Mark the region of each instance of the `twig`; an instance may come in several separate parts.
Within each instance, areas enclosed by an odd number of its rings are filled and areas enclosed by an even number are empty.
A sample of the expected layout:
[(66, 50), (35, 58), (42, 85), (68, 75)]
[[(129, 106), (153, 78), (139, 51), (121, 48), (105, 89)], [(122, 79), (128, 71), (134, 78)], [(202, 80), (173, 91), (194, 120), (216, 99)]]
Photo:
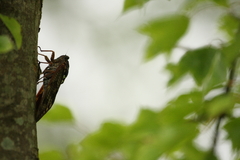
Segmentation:
[[(217, 153), (215, 152), (216, 150), (216, 146), (218, 141), (219, 131), (220, 125), (222, 121), (225, 116), (224, 112), (223, 114), (222, 114), (218, 117), (216, 126), (215, 128), (213, 140), (212, 144), (212, 148), (211, 149), (212, 153)], [(230, 67), (229, 79), (225, 89), (225, 94), (229, 94), (232, 88), (233, 82), (234, 82), (235, 74), (235, 70), (237, 59), (233, 62), (231, 69)]]

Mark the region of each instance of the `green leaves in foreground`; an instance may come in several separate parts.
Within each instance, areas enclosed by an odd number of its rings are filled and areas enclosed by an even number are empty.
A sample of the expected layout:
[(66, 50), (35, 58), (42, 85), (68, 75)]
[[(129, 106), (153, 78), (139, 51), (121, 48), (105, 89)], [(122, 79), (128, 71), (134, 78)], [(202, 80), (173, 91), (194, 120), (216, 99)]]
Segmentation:
[[(72, 159), (98, 160), (103, 159), (117, 159), (136, 160), (156, 160), (163, 155), (163, 153), (171, 155), (177, 150), (184, 147), (186, 150), (182, 150), (183, 154), (185, 151), (189, 154), (192, 152), (197, 152), (194, 145), (189, 145), (198, 134), (197, 124), (184, 119), (193, 112), (195, 108), (200, 106), (201, 100), (201, 95), (197, 92), (192, 93), (180, 97), (176, 100), (173, 100), (166, 108), (159, 112), (156, 112), (146, 109), (141, 110), (137, 119), (133, 124), (126, 126), (121, 124), (109, 122), (102, 125), (102, 127), (96, 132), (89, 135), (81, 141), (79, 148), (81, 148), (79, 152), (77, 152), (76, 146), (71, 146), (68, 151), (70, 157), (76, 157)], [(203, 152), (199, 151), (199, 154), (204, 154)], [(193, 100), (190, 104), (188, 100)]]
[(15, 41), (17, 48), (18, 50), (21, 47), (22, 41), (21, 29), (21, 25), (13, 18), (0, 14), (0, 18), (1, 20), (8, 29), (12, 35)]
[(226, 114), (230, 115), (234, 106), (236, 102), (234, 96), (230, 94), (222, 94), (217, 96), (212, 99), (205, 102), (204, 107), (206, 115), (211, 118), (217, 117), (221, 115)]
[(239, 25), (239, 20), (237, 18), (230, 14), (226, 14), (222, 16), (219, 20), (219, 29), (226, 33), (227, 36), (231, 39), (233, 38), (236, 33), (237, 30)]
[(209, 47), (206, 47), (198, 49), (194, 50), (191, 50), (185, 53), (177, 64), (175, 64), (169, 63), (166, 67), (166, 69), (170, 71), (172, 76), (169, 81), (168, 84), (169, 86), (180, 80), (184, 75), (189, 74), (192, 76), (198, 86), (202, 86), (203, 84), (203, 89), (207, 92), (217, 85), (218, 85), (226, 81), (226, 75), (227, 71), (225, 63), (224, 64), (222, 55), (219, 50), (214, 48)]
[(150, 22), (146, 25), (142, 26), (138, 29), (140, 33), (147, 35), (152, 39), (148, 45), (147, 50), (145, 54), (145, 60), (149, 60), (155, 57), (161, 53), (167, 52), (168, 53), (170, 52), (187, 30), (189, 24), (189, 20), (188, 17), (181, 15), (172, 15), (174, 16), (170, 16), (157, 19)]
[[(182, 95), (177, 98), (170, 101), (165, 108), (160, 111), (154, 111), (147, 109), (142, 109), (139, 114), (135, 122), (129, 125), (124, 125), (119, 123), (111, 122), (104, 123), (99, 130), (87, 136), (78, 144), (73, 144), (68, 147), (67, 153), (71, 160), (77, 160), (81, 159), (88, 160), (98, 160), (107, 159), (111, 160), (115, 159), (134, 160), (156, 160), (163, 156), (165, 160), (179, 159), (190, 160), (194, 159), (194, 160), (217, 159), (213, 152), (206, 150), (204, 151), (197, 147), (195, 140), (199, 133), (199, 126), (204, 124), (198, 122), (205, 122), (211, 120), (224, 113), (231, 113), (232, 110), (235, 103), (233, 96), (225, 94), (217, 96), (215, 98), (206, 101), (204, 96), (199, 90)], [(225, 127), (229, 135), (229, 139), (237, 141), (233, 144), (235, 148), (240, 147), (238, 139), (239, 133), (234, 133), (234, 127), (238, 128), (240, 121), (236, 120), (228, 123)]]
[(170, 155), (174, 153), (174, 151), (180, 149), (178, 148), (186, 145), (197, 135), (198, 131), (194, 123), (186, 123), (186, 121), (179, 121), (178, 123), (172, 122), (171, 118), (165, 116), (165, 118), (161, 117), (161, 112), (159, 113), (148, 110), (142, 110), (136, 122), (132, 125), (130, 127), (127, 134), (126, 140), (126, 148), (128, 148), (127, 152), (129, 156), (128, 160), (129, 159), (144, 160), (148, 159), (149, 160), (156, 160), (160, 157), (165, 153)]
[(54, 105), (47, 113), (42, 119), (43, 120), (50, 122), (73, 122), (74, 120), (74, 118), (70, 110), (65, 106), (58, 104), (54, 104)]
[(240, 148), (240, 143), (239, 139), (240, 131), (240, 118), (236, 118), (234, 119), (230, 119), (230, 120), (224, 127), (227, 132), (228, 136), (227, 134), (227, 139), (229, 139), (232, 143), (232, 147), (234, 150), (238, 150), (239, 152)]
[(125, 12), (135, 7), (141, 7), (146, 3), (151, 0), (125, 0), (124, 3), (123, 12)]
[(209, 7), (209, 4), (211, 4), (211, 6), (225, 7), (229, 7), (229, 3), (228, 5), (229, 2), (226, 0), (185, 0), (185, 2), (183, 6), (184, 11), (185, 10), (189, 10), (195, 12), (197, 12), (197, 8), (198, 10), (201, 6), (202, 8), (207, 7), (205, 8)]

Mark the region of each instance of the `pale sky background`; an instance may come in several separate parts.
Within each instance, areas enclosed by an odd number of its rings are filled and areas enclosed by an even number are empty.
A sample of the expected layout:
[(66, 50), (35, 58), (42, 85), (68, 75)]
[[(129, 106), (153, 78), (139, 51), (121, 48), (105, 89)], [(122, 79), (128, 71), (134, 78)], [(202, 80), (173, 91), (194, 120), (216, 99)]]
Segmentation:
[[(136, 31), (137, 27), (147, 22), (153, 18), (168, 14), (173, 13), (182, 5), (178, 0), (156, 0), (149, 3), (143, 8), (139, 10), (137, 8), (122, 15), (123, 0), (44, 0), (42, 17), (39, 36), (39, 45), (43, 49), (51, 49), (55, 51), (56, 57), (66, 54), (69, 56), (70, 67), (69, 74), (64, 83), (60, 88), (55, 102), (63, 104), (70, 108), (76, 119), (76, 126), (66, 126), (62, 125), (58, 127), (51, 125), (47, 125), (42, 122), (38, 123), (39, 139), (39, 145), (43, 147), (50, 146), (57, 148), (56, 145), (64, 147), (70, 142), (79, 142), (82, 136), (95, 130), (105, 121), (110, 120), (118, 121), (124, 123), (131, 123), (136, 117), (140, 108), (147, 108), (160, 109), (171, 98), (180, 93), (188, 90), (191, 86), (192, 82), (188, 81), (184, 83), (179, 87), (170, 90), (166, 88), (166, 83), (168, 79), (168, 73), (163, 69), (167, 61), (162, 55), (149, 62), (143, 62), (144, 50), (149, 39)], [(216, 31), (216, 18), (223, 12), (211, 8), (195, 14), (187, 35), (181, 40), (180, 45), (185, 47), (194, 48), (209, 44), (215, 45), (219, 43), (218, 38), (222, 38), (221, 34)], [(229, 157), (226, 145), (221, 145), (219, 150), (226, 150), (221, 156), (223, 160), (229, 160)], [(209, 146), (211, 134), (206, 133), (199, 140), (205, 139), (203, 146)], [(175, 61), (183, 54), (183, 50), (176, 49), (171, 60)]]

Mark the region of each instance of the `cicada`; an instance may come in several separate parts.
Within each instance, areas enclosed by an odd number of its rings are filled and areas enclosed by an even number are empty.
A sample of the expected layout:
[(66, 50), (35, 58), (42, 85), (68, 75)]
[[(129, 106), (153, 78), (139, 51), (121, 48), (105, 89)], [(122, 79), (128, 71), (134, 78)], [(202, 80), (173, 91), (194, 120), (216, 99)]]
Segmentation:
[(55, 52), (51, 50), (43, 50), (39, 47), (41, 52), (51, 52), (52, 54), (50, 59), (46, 56), (42, 54), (38, 54), (44, 56), (46, 61), (48, 65), (44, 70), (42, 73), (43, 73), (43, 83), (41, 87), (36, 96), (36, 109), (35, 116), (36, 122), (38, 121), (49, 111), (53, 104), (60, 86), (64, 81), (68, 74), (69, 67), (69, 63), (68, 61), (69, 57), (67, 55), (63, 55), (59, 57), (56, 59), (54, 59), (55, 55)]

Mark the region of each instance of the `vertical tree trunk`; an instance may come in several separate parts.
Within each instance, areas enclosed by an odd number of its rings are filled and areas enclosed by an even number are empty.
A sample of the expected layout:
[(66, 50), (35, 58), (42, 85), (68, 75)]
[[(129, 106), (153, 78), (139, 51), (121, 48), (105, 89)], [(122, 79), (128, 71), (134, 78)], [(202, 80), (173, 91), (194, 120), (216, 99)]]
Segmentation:
[[(38, 34), (41, 15), (42, 0), (0, 0), (0, 14), (2, 14), (16, 19), (20, 24), (22, 31), (22, 47), (18, 50), (13, 50), (5, 54), (0, 54), (0, 160), (34, 160), (38, 158), (36, 123), (34, 118), (35, 106), (36, 84), (38, 71), (37, 62), (37, 48)], [(8, 35), (12, 38), (11, 34), (0, 19), (0, 35)]]

